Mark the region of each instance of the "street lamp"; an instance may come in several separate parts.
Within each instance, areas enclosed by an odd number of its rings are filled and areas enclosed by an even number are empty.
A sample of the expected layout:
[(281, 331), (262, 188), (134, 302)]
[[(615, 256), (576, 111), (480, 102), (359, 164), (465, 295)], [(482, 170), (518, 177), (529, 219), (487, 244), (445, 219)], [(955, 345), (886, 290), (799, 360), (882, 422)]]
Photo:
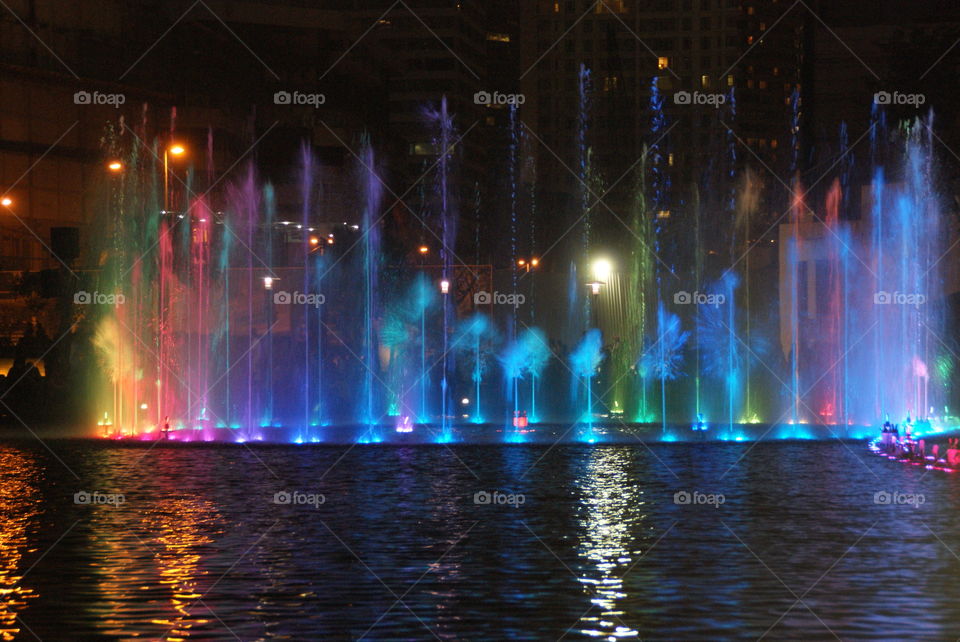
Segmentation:
[(1, 198), (0, 199), (0, 205), (4, 206), (5, 207), (9, 207), (13, 204), (13, 200), (9, 197), (5, 196)]
[(602, 258), (594, 261), (592, 268), (593, 270), (593, 275), (595, 279), (602, 282), (606, 282), (609, 278), (610, 274), (612, 270), (612, 266), (609, 260), (604, 258)]
[(123, 163), (118, 160), (113, 160), (107, 164), (107, 168), (114, 173), (120, 173), (124, 168)]
[(606, 284), (609, 279), (612, 270), (612, 266), (609, 260), (601, 258), (594, 261), (592, 265), (593, 280), (586, 284), (591, 288), (592, 295), (598, 295), (602, 286)]
[(165, 148), (164, 153), (164, 212), (169, 211), (170, 205), (169, 178), (169, 155), (180, 157), (186, 153), (186, 148), (179, 144), (174, 143)]
[(531, 259), (521, 258), (517, 260), (517, 265), (519, 269), (523, 270), (528, 273), (538, 267), (540, 260), (536, 257), (529, 258)]

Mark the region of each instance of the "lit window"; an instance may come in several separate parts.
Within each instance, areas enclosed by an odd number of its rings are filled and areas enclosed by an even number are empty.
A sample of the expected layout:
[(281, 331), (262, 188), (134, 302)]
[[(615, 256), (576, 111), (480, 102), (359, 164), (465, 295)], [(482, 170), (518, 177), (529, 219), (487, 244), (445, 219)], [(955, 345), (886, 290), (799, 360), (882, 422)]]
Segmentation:
[(701, 78), (701, 87), (706, 88), (710, 86), (710, 80), (708, 75), (702, 75)]
[(608, 13), (625, 14), (627, 13), (626, 0), (604, 0), (604, 2), (599, 2), (596, 4), (595, 13), (598, 14)]
[(669, 58), (661, 55), (658, 59), (658, 69), (662, 70), (669, 67)]
[(557, 0), (557, 2), (554, 2), (553, 8), (553, 12), (555, 13), (559, 13), (560, 11), (560, 4)]
[(410, 145), (410, 155), (419, 156), (426, 156), (435, 155), (438, 153), (438, 149), (435, 144), (431, 143), (419, 142), (421, 143), (414, 143)]
[(668, 166), (674, 166), (674, 154), (669, 152), (668, 157)]
[(765, 31), (766, 29), (766, 24), (767, 23), (761, 22), (759, 26), (760, 31)]
[(778, 140), (776, 139), (771, 139), (770, 143), (770, 147), (775, 150), (778, 146)]
[(733, 87), (734, 85), (734, 79), (733, 75), (728, 75), (727, 78), (727, 86), (729, 87)]
[(767, 81), (763, 80), (762, 80), (758, 82), (758, 87), (761, 89), (766, 89), (768, 85)]
[(754, 15), (755, 11), (755, 7), (751, 6), (747, 8), (747, 14), (750, 15)]
[(753, 36), (752, 35), (747, 37), (747, 44), (752, 44), (754, 40)]
[(604, 91), (607, 92), (617, 89), (619, 80), (617, 76), (609, 76), (604, 78)]
[(508, 43), (511, 42), (509, 34), (497, 33), (488, 33), (486, 38), (488, 42), (489, 41)]
[(774, 76), (779, 76), (779, 68), (777, 67), (773, 67), (772, 72)]
[(660, 219), (668, 219), (670, 216), (670, 210), (661, 210), (657, 212), (657, 218)]

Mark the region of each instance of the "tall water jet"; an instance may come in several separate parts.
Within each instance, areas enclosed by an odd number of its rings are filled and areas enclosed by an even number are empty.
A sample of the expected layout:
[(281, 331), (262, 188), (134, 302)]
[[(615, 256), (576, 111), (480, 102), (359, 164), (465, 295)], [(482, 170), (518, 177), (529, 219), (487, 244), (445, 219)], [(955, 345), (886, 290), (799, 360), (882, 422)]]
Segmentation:
[(690, 333), (682, 330), (679, 317), (665, 310), (661, 302), (657, 310), (657, 329), (659, 336), (648, 336), (643, 351), (638, 360), (642, 376), (651, 376), (659, 379), (661, 396), (661, 416), (662, 432), (666, 433), (667, 416), (666, 407), (666, 382), (674, 380), (681, 375), (684, 356), (682, 351)]
[(474, 398), (473, 402), (474, 412), (471, 420), (475, 423), (483, 423), (483, 409), (481, 399), (481, 386), (485, 376), (489, 370), (491, 358), (496, 349), (498, 333), (488, 317), (480, 313), (476, 314), (460, 322), (454, 344), (462, 357), (457, 361), (470, 369), (468, 375), (474, 386)]
[(435, 145), (438, 151), (436, 183), (439, 198), (438, 207), (439, 225), (441, 233), (442, 246), (440, 251), (441, 263), (441, 286), (443, 290), (442, 311), (443, 318), (441, 391), (441, 441), (447, 441), (451, 439), (449, 416), (453, 407), (450, 377), (452, 372), (453, 358), (449, 349), (450, 338), (449, 334), (453, 327), (454, 300), (455, 295), (454, 272), (455, 252), (457, 233), (457, 213), (450, 189), (455, 148), (455, 129), (453, 115), (449, 112), (447, 98), (445, 94), (441, 99), (439, 109), (428, 111), (427, 115), (434, 128), (435, 134)]
[(602, 349), (602, 335), (600, 330), (594, 328), (585, 332), (581, 340), (569, 357), (572, 372), (579, 379), (574, 382), (586, 387), (586, 406), (580, 414), (580, 422), (585, 423), (588, 435), (592, 435), (594, 415), (593, 408), (593, 399), (592, 380), (604, 357)]
[(363, 224), (363, 245), (362, 262), (364, 290), (363, 319), (363, 345), (364, 363), (362, 401), (363, 407), (361, 416), (372, 438), (378, 437), (373, 434), (378, 418), (375, 409), (375, 392), (374, 379), (378, 378), (374, 370), (379, 364), (374, 324), (378, 314), (378, 279), (381, 255), (380, 242), (380, 206), (383, 188), (381, 180), (376, 170), (374, 154), (369, 137), (364, 138), (361, 151), (362, 165), (361, 172), (363, 177), (362, 186), (364, 197), (362, 220)]

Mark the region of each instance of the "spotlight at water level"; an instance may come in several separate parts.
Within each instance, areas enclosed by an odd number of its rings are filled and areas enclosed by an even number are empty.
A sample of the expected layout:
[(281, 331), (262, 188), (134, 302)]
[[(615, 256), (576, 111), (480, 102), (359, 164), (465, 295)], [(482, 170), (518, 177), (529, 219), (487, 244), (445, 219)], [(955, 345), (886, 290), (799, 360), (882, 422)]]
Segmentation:
[(429, 251), (429, 247), (425, 245), (421, 245), (418, 250), (421, 255), (426, 255)]
[(7, 207), (11, 206), (13, 202), (11, 198), (7, 197), (3, 197), (0, 201), (0, 205)]

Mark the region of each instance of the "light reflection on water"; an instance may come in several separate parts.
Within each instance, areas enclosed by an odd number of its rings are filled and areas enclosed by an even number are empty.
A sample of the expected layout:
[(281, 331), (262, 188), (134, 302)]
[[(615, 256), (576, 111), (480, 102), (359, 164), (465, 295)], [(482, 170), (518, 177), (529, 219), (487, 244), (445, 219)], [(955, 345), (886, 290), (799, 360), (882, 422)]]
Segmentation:
[(579, 525), (584, 534), (578, 551), (596, 570), (578, 578), (585, 586), (593, 607), (582, 616), (581, 633), (593, 637), (607, 637), (611, 640), (638, 636), (639, 632), (623, 623), (624, 611), (618, 605), (625, 597), (622, 577), (644, 551), (631, 548), (638, 544), (636, 533), (643, 527), (645, 504), (642, 491), (629, 476), (631, 458), (629, 450), (596, 449), (589, 453), (586, 474), (581, 477), (581, 514)]
[[(868, 455), (862, 446), (833, 443), (740, 445), (562, 446), (347, 447), (136, 446), (59, 441), (50, 446), (75, 475), (35, 441), (0, 445), (0, 625), (4, 639), (34, 634), (41, 639), (443, 639), (715, 639), (735, 637), (815, 639), (834, 632), (840, 637), (944, 638), (960, 628), (960, 562), (950, 551), (960, 551), (960, 477), (930, 474)], [(879, 490), (926, 494), (920, 508), (876, 505), (872, 497)], [(127, 502), (117, 507), (74, 504), (77, 490), (124, 493)], [(723, 506), (684, 506), (673, 503), (676, 491), (726, 494)], [(273, 499), (280, 490), (324, 494), (320, 505), (279, 505)], [(479, 490), (524, 495), (521, 505), (478, 505), (474, 499)], [(910, 563), (888, 563), (901, 550)]]
[(38, 597), (36, 590), (25, 581), (24, 553), (31, 545), (29, 536), (40, 513), (40, 499), (36, 485), (38, 481), (38, 470), (33, 460), (15, 448), (0, 447), (0, 636), (4, 640), (13, 640), (22, 631), (17, 615), (28, 606), (29, 601)]

